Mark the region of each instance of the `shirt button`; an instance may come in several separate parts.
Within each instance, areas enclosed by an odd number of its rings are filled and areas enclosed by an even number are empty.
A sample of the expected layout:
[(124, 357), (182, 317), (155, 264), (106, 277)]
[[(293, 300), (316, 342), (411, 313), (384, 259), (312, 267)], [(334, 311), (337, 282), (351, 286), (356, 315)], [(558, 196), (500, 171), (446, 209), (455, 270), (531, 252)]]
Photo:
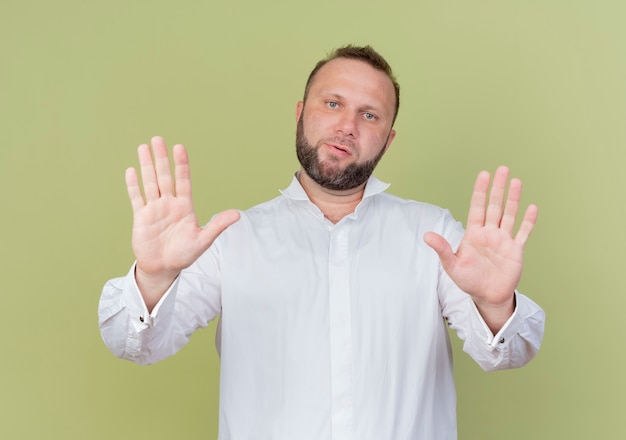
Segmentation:
[(144, 323), (145, 319), (143, 315), (142, 314), (139, 318), (140, 322)]
[[(505, 338), (503, 336), (499, 341), (500, 344), (503, 344), (505, 342)], [(143, 323), (143, 320), (142, 321)]]

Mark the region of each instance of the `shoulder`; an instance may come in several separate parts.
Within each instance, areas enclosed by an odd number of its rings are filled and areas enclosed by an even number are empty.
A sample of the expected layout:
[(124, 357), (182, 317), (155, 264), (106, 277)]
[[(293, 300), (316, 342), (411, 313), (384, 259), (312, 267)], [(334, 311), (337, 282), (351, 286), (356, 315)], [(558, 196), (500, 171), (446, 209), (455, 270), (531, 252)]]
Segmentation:
[(256, 205), (243, 211), (242, 212), (242, 216), (251, 220), (259, 220), (265, 217), (270, 217), (284, 211), (291, 200), (282, 195), (280, 195), (274, 198)]
[(381, 226), (389, 226), (397, 230), (407, 228), (420, 234), (430, 231), (438, 233), (453, 240), (458, 239), (463, 233), (463, 225), (453, 217), (449, 210), (429, 203), (406, 199), (384, 192), (373, 196), (365, 216), (376, 219), (381, 222)]
[(263, 227), (263, 225), (272, 225), (278, 222), (283, 223), (290, 215), (293, 210), (290, 206), (293, 202), (289, 199), (281, 195), (244, 210), (240, 210), (240, 219), (226, 230), (232, 233), (240, 233), (253, 229)]
[(451, 217), (450, 211), (439, 206), (424, 202), (402, 198), (395, 195), (384, 192), (375, 195), (371, 197), (371, 205), (377, 209), (390, 214), (399, 214), (410, 217), (413, 216), (425, 216), (431, 218)]

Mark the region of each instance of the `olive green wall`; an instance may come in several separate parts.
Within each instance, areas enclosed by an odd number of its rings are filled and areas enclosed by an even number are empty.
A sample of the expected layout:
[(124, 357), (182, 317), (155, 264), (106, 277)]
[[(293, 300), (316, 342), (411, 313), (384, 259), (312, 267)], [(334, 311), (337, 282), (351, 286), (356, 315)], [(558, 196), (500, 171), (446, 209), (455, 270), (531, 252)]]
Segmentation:
[(227, 207), (245, 208), (275, 196), (297, 166), (293, 150), (295, 102), (301, 97), (305, 78), (315, 62), (332, 48), (345, 43), (371, 44), (389, 59), (403, 88), (395, 142), (377, 172), (396, 195), (441, 204), (463, 221), (475, 174), (505, 163), (525, 182), (524, 202), (539, 204), (539, 223), (529, 245), (522, 289), (545, 308), (548, 318), (543, 349), (525, 369), (485, 374), (454, 343), (460, 439), (562, 439), (619, 438), (624, 436), (626, 338), (621, 323), (624, 307), (624, 162), (626, 154), (626, 3), (619, 0), (492, 1), (467, 0), (315, 1), (106, 1), (4, 2), (0, 9), (0, 260), (1, 286), (0, 439), (212, 439), (216, 434), (219, 363), (213, 345), (214, 327), (198, 332), (178, 355), (148, 368), (115, 359), (100, 342), (96, 310), (101, 287), (108, 278), (125, 274), (133, 258), (129, 244), (131, 215), (123, 181), (124, 168), (136, 164), (135, 147), (157, 133), (190, 148), (197, 211), (202, 220)]

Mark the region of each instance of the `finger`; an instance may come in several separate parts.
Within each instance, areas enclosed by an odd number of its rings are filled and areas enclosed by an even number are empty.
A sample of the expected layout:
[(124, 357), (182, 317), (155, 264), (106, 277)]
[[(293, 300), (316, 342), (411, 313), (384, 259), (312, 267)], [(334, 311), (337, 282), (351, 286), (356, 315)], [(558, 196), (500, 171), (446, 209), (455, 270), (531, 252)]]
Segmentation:
[(128, 194), (133, 212), (136, 212), (145, 205), (145, 203), (139, 186), (137, 173), (134, 168), (129, 168), (126, 170), (125, 177), (126, 185)]
[(474, 186), (468, 214), (467, 227), (474, 226), (483, 226), (485, 221), (485, 210), (487, 194), (487, 191), (490, 179), (490, 174), (485, 171), (481, 171), (478, 175)]
[(182, 197), (191, 198), (192, 191), (188, 155), (184, 146), (179, 144), (173, 147), (173, 155), (175, 167), (175, 189), (177, 197)]
[(527, 241), (530, 236), (533, 229), (536, 223), (538, 215), (538, 209), (536, 205), (529, 205), (526, 211), (523, 219), (520, 225), (520, 227), (515, 237), (515, 241), (523, 247), (526, 245)]
[(518, 214), (519, 204), (521, 198), (522, 182), (518, 179), (511, 179), (509, 186), (506, 204), (505, 203), (504, 211), (500, 225), (501, 229), (505, 230), (512, 236), (513, 231), (516, 219)]
[(150, 148), (147, 144), (143, 144), (138, 147), (138, 154), (144, 191), (146, 202), (157, 199), (160, 195), (151, 153)]
[(453, 266), (455, 262), (455, 255), (449, 243), (440, 235), (433, 232), (429, 232), (424, 235), (424, 240), (428, 246), (430, 246), (438, 255), (441, 261), (443, 268), (448, 272)]
[(509, 175), (509, 169), (504, 166), (500, 166), (496, 171), (494, 176), (489, 198), (489, 203), (487, 207), (485, 219), (485, 225), (491, 225), (497, 227), (501, 226), (500, 225), (503, 213), (503, 206), (506, 183)]
[(173, 190), (172, 179), (170, 167), (170, 163), (166, 146), (163, 138), (159, 136), (154, 136), (151, 140), (154, 159), (154, 163), (156, 171), (156, 178), (160, 195), (173, 195)]
[(220, 213), (213, 217), (200, 234), (200, 239), (207, 249), (219, 235), (228, 227), (240, 219), (240, 214), (238, 210), (231, 209)]

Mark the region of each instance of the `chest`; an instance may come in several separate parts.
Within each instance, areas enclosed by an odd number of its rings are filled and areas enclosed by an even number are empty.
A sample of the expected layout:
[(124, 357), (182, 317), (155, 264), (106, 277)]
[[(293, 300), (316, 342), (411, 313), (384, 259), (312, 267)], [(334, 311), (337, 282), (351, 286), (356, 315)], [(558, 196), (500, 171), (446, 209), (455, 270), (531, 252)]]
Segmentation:
[(282, 313), (286, 310), (306, 310), (323, 313), (338, 302), (358, 315), (373, 319), (377, 316), (388, 314), (393, 316), (418, 309), (437, 307), (438, 259), (432, 250), (423, 244), (418, 231), (383, 229), (378, 225), (339, 225), (328, 227), (313, 227), (306, 225), (284, 228), (261, 225), (247, 230), (231, 240), (221, 262), (222, 278), (222, 301), (225, 311), (229, 305), (245, 304), (270, 315)]

